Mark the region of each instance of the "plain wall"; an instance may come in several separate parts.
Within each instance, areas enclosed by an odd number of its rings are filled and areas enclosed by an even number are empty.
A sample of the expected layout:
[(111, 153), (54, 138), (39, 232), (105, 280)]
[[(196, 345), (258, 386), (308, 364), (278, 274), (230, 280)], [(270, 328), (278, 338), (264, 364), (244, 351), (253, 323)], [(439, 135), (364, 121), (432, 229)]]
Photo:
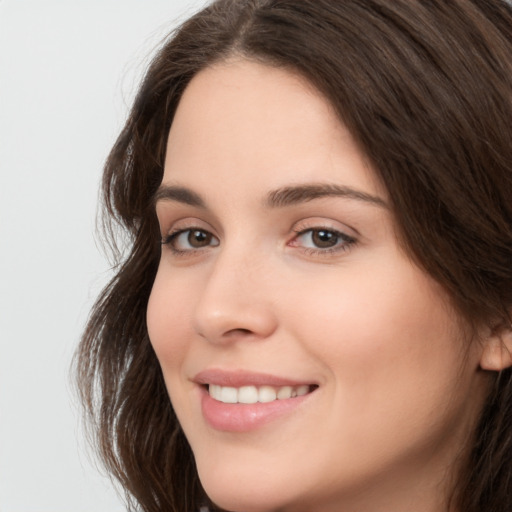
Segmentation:
[(93, 300), (110, 275), (108, 264), (95, 241), (95, 216), (101, 167), (124, 119), (138, 81), (147, 62), (146, 56), (172, 27), (206, 3), (198, 0), (0, 0), (0, 387), (0, 512), (114, 512), (125, 510), (107, 478), (94, 467), (85, 444), (69, 380), (70, 362)]

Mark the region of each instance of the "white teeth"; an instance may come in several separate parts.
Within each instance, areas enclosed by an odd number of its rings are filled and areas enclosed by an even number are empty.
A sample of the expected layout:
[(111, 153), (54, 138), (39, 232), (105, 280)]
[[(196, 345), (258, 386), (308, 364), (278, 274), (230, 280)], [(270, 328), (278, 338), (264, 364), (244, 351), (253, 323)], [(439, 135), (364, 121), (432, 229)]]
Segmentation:
[(309, 391), (309, 386), (305, 385), (301, 386), (300, 385), (297, 389), (297, 396), (301, 396), (306, 395)]
[(292, 397), (292, 389), (294, 389), (290, 386), (284, 386), (278, 390), (277, 397), (277, 398), (281, 400), (283, 399), (287, 399)]
[(267, 386), (262, 386), (259, 390), (258, 394), (258, 398), (259, 402), (266, 403), (271, 402), (277, 399), (277, 395), (276, 391), (273, 387)]
[(210, 385), (209, 388), (209, 393), (211, 397), (215, 399), (220, 401), (221, 399), (221, 386), (217, 385)]
[(238, 401), (238, 392), (237, 388), (231, 387), (221, 387), (220, 400), (221, 401), (225, 403), (237, 403)]
[(254, 386), (244, 386), (238, 389), (238, 403), (252, 404), (258, 402), (258, 389)]
[(310, 391), (309, 385), (302, 385), (297, 387), (287, 386), (276, 388), (269, 386), (263, 386), (259, 387), (253, 386), (243, 386), (239, 388), (210, 384), (208, 387), (209, 395), (216, 400), (226, 403), (232, 404), (234, 403), (253, 404), (258, 402), (263, 403), (269, 403), (277, 399), (282, 400), (305, 395)]

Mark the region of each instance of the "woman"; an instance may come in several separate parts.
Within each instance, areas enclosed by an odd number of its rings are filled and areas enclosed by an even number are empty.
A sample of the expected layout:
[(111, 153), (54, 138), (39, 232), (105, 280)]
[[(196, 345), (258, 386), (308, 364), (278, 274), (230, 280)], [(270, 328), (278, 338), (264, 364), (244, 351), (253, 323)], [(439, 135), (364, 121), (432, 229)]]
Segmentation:
[(252, 511), (510, 511), (511, 505), (512, 204), (512, 7), (502, 0), (345, 0), (219, 0), (186, 22), (165, 44), (150, 66), (128, 120), (106, 163), (103, 185), (107, 222), (115, 221), (131, 236), (129, 253), (96, 304), (78, 354), (79, 384), (103, 459), (134, 505), (145, 511), (191, 511), (207, 505), (213, 510)]

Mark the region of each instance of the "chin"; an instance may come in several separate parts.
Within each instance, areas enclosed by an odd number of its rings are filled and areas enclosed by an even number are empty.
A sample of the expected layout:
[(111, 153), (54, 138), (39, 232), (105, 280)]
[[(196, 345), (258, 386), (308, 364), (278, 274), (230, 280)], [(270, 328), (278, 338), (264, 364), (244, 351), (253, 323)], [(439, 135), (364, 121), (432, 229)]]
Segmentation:
[(222, 471), (214, 470), (204, 474), (199, 471), (200, 480), (205, 491), (209, 498), (218, 506), (227, 511), (234, 512), (268, 512), (284, 510), (285, 505), (289, 505), (287, 498), (282, 489), (278, 489), (274, 482), (262, 481), (261, 475), (254, 475), (254, 478), (229, 475)]
[(231, 512), (271, 512), (280, 510), (284, 510), (280, 506), (272, 503), (268, 503), (265, 499), (265, 503), (261, 503), (261, 495), (259, 502), (256, 502), (252, 499), (245, 496), (240, 496), (232, 491), (232, 493), (223, 494), (217, 498), (216, 496), (208, 494), (213, 503), (224, 510)]
[(258, 492), (254, 489), (249, 490), (237, 489), (233, 488), (229, 489), (225, 486), (222, 488), (206, 489), (207, 495), (216, 505), (224, 510), (231, 512), (269, 512), (283, 510), (282, 504), (271, 499), (267, 496), (264, 496), (262, 492)]

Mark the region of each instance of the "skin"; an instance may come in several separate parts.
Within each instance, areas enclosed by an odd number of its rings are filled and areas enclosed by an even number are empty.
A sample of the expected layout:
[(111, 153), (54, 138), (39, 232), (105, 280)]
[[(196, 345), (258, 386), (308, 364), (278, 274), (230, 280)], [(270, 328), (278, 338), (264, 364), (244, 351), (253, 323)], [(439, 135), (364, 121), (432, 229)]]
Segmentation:
[[(328, 102), (301, 78), (287, 71), (240, 59), (233, 59), (202, 71), (191, 81), (180, 103), (169, 136), (163, 185), (186, 187), (202, 198), (204, 206), (185, 204), (180, 199), (160, 198), (156, 206), (164, 245), (146, 316), (150, 338), (162, 368), (171, 401), (194, 453), (203, 487), (216, 504), (233, 511), (340, 512), (438, 512), (448, 510), (446, 501), (453, 475), (483, 402), (487, 380), (479, 368), (484, 344), (471, 343), (444, 290), (402, 252), (387, 193), (351, 136), (332, 111)], [(211, 427), (203, 417), (194, 375), (208, 368), (262, 372), (317, 384), (319, 388), (292, 412), (250, 432), (222, 432)], [(345, 196), (328, 196), (282, 206), (268, 206), (268, 193), (279, 188), (313, 183), (343, 186), (379, 199), (375, 202)], [(330, 250), (316, 246), (312, 234), (321, 229), (344, 233)], [(187, 232), (168, 241), (170, 232), (198, 228), (208, 238), (199, 248), (191, 244)]]

